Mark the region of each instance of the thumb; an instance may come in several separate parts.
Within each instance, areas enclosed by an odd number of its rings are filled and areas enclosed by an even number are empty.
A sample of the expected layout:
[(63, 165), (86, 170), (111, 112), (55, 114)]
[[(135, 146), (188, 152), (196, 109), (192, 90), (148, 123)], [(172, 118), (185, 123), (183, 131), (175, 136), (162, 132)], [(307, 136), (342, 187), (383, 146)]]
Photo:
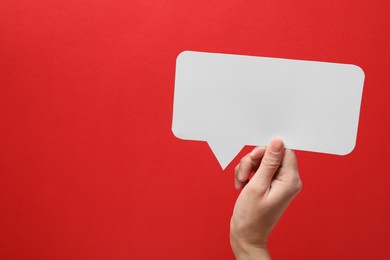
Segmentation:
[(266, 149), (264, 156), (258, 169), (249, 184), (254, 186), (257, 191), (262, 193), (266, 192), (269, 188), (274, 175), (280, 167), (283, 158), (284, 152), (284, 144), (282, 140), (278, 138), (273, 138), (270, 142)]

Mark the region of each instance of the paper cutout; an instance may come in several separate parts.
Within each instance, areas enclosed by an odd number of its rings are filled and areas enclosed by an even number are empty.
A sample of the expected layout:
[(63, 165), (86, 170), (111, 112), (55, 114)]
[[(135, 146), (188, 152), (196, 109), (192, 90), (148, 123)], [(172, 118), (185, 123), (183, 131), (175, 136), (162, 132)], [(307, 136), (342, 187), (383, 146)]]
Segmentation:
[(260, 145), (265, 146), (272, 137), (277, 136), (283, 139), (287, 148), (309, 151), (343, 155), (350, 153), (355, 147), (364, 77), (364, 71), (356, 65), (321, 62), (237, 55), (184, 51), (177, 57), (172, 130), (176, 137), (187, 140), (207, 141), (223, 170), (245, 145)]

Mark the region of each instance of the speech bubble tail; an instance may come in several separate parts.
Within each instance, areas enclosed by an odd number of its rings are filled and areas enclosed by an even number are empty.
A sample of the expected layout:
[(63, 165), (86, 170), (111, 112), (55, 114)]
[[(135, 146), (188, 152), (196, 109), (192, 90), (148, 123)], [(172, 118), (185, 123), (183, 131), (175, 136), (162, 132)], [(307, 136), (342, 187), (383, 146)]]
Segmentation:
[(225, 169), (234, 158), (241, 150), (244, 146), (240, 144), (230, 144), (232, 143), (227, 144), (226, 142), (222, 142), (208, 141), (208, 144), (218, 161), (223, 170)]

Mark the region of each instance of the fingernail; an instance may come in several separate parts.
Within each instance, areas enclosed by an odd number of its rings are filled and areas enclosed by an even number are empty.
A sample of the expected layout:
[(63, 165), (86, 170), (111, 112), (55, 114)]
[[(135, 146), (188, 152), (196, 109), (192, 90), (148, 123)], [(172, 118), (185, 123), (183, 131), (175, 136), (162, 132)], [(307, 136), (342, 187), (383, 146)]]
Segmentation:
[(270, 147), (269, 147), (272, 152), (277, 153), (281, 152), (283, 148), (283, 142), (281, 140), (277, 139), (278, 140), (274, 140), (270, 143)]

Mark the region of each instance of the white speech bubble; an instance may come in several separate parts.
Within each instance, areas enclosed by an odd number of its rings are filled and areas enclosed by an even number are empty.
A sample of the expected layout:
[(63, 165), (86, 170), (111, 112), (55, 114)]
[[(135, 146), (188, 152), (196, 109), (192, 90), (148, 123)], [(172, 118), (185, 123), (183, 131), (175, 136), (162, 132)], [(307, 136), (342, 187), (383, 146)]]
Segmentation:
[(283, 139), (287, 148), (342, 155), (348, 154), (354, 149), (356, 141), (360, 108), (364, 79), (364, 71), (356, 65), (322, 62), (223, 54), (186, 51), (177, 56), (172, 131), (176, 137), (187, 140), (207, 141), (223, 170), (245, 145), (266, 145), (274, 135)]

